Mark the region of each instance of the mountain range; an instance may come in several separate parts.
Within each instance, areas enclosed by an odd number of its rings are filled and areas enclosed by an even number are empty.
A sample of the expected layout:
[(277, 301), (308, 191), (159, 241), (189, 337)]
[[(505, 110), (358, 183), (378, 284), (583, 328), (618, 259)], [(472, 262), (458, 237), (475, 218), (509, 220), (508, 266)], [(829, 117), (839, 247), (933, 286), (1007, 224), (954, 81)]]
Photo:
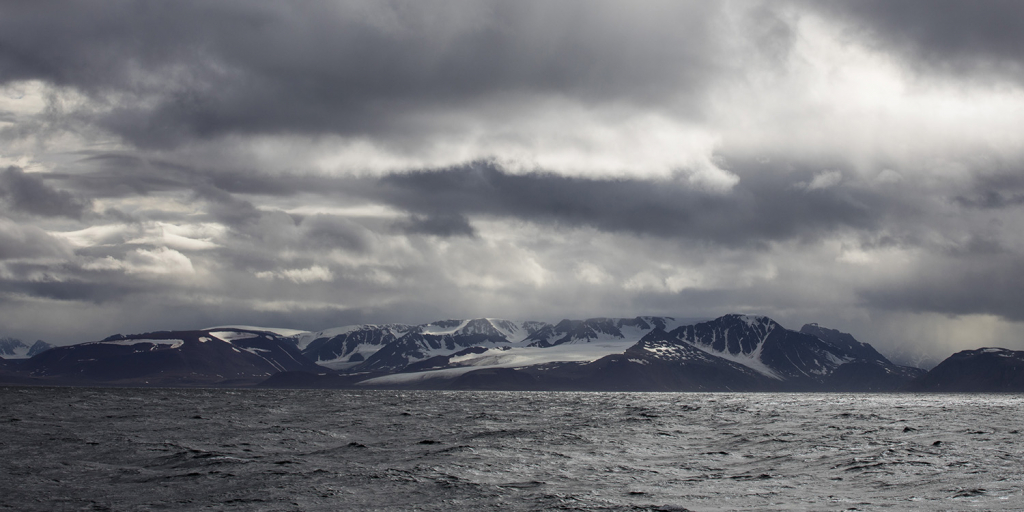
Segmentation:
[[(492, 319), (446, 320), (417, 325), (393, 324), (350, 326), (314, 332), (239, 326), (114, 336), (95, 342), (52, 348), (19, 363), (0, 364), (0, 383), (147, 386), (262, 386), (266, 387), (630, 391), (815, 391), (874, 392), (903, 390), (954, 391), (959, 370), (928, 371), (894, 364), (867, 343), (859, 342), (850, 334), (812, 324), (793, 331), (764, 316), (731, 314), (699, 322), (668, 317), (598, 318), (549, 322)], [(988, 364), (1003, 364), (1006, 378), (986, 384), (1006, 391), (1019, 384), (1022, 367), (1005, 364), (1016, 356), (991, 357), (992, 349), (986, 352), (953, 356), (978, 362), (978, 369)], [(975, 391), (990, 390), (975, 380)]]
[(28, 359), (7, 372), (13, 381), (82, 385), (162, 386), (231, 385), (252, 385), (282, 371), (321, 371), (320, 367), (302, 355), (292, 341), (274, 332), (225, 328), (194, 331), (157, 332), (131, 336), (115, 335), (100, 341), (53, 348)]

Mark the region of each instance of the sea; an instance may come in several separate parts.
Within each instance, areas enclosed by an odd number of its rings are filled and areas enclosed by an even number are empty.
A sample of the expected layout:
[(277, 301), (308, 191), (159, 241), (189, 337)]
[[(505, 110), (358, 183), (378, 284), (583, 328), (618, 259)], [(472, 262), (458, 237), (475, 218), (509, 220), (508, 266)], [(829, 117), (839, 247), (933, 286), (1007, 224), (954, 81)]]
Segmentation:
[(34, 511), (123, 510), (324, 511), (347, 510), (837, 510), (1024, 510), (1024, 394), (659, 393), (198, 389), (122, 389), (0, 387), (0, 510)]

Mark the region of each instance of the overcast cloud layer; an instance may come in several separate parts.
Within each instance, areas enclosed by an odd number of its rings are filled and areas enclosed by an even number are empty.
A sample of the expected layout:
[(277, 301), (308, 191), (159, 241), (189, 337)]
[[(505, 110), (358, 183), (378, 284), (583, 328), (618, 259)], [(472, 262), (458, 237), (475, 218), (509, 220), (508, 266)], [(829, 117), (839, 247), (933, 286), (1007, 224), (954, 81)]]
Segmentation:
[(794, 329), (809, 321), (848, 331), (902, 361), (935, 361), (956, 350), (988, 345), (1024, 348), (1024, 106), (1024, 4), (1014, 1), (821, 2), (340, 2), (0, 2), (0, 334), (69, 344), (126, 332), (241, 324), (317, 329), (360, 322), (413, 322), (479, 316), (557, 320), (564, 317), (659, 315), (710, 317), (732, 312), (766, 314)]

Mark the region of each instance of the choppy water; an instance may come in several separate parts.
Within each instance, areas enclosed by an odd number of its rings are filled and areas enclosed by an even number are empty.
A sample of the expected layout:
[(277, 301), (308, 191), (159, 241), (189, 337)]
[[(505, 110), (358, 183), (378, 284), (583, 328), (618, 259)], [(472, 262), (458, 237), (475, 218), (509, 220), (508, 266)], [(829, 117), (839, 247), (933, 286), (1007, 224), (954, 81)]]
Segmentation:
[(437, 392), (0, 388), (0, 510), (443, 510), (464, 509), (663, 510), (1024, 510), (1023, 395), (930, 395)]

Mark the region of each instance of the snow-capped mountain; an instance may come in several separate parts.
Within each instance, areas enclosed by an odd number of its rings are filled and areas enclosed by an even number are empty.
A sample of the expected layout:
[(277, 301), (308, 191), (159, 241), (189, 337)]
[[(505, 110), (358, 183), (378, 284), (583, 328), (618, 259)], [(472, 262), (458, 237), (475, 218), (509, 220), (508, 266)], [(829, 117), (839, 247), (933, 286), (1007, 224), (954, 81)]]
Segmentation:
[(18, 339), (8, 337), (0, 338), (0, 357), (8, 359), (23, 359), (31, 357), (53, 347), (52, 345), (41, 340), (38, 340), (30, 346)]
[(281, 371), (320, 371), (319, 367), (301, 355), (297, 348), (283, 336), (269, 331), (254, 331), (235, 328), (215, 328), (196, 331), (167, 331), (126, 336), (114, 335), (101, 341), (54, 348), (31, 358), (17, 369), (20, 374), (36, 379), (129, 384), (172, 385), (231, 383), (255, 383)]
[(400, 324), (372, 325), (368, 324), (344, 327), (311, 333), (299, 337), (298, 342), (304, 356), (323, 366), (333, 369), (346, 369), (359, 364), (382, 348), (414, 329), (413, 326)]
[(787, 329), (768, 317), (730, 314), (714, 320), (680, 327), (668, 332), (655, 330), (644, 339), (688, 344), (710, 354), (745, 366), (779, 382), (782, 389), (876, 390), (891, 389), (919, 375), (919, 370), (897, 366), (891, 363), (869, 345), (858, 341), (848, 334), (808, 324), (800, 332)]
[(847, 352), (814, 336), (786, 329), (768, 317), (730, 314), (711, 321), (679, 327), (667, 332), (660, 330), (650, 333), (649, 338), (688, 344), (715, 356), (738, 363), (777, 380), (788, 380), (820, 377), (830, 373), (839, 366), (854, 359)]
[(660, 340), (653, 336), (646, 337), (629, 348), (622, 354), (613, 354), (576, 368), (566, 368), (569, 373), (584, 374), (589, 387), (593, 389), (628, 391), (731, 391), (773, 389), (771, 379), (744, 365), (718, 357), (689, 344)]
[[(669, 317), (638, 317), (634, 318), (598, 318), (583, 320), (563, 320), (556, 324), (539, 321), (515, 321), (492, 318), (482, 318), (463, 320), (443, 320), (415, 326), (397, 324), (348, 326), (299, 336), (297, 341), (306, 356), (329, 368), (354, 372), (394, 372), (429, 359), (451, 357), (465, 348), (480, 347), (505, 351), (500, 359), (522, 365), (530, 360), (548, 362), (557, 354), (564, 361), (592, 361), (610, 353), (621, 353), (653, 329), (674, 327), (681, 323)], [(543, 354), (526, 348), (548, 348), (586, 343), (591, 346), (574, 349), (566, 347)], [(481, 357), (494, 359), (495, 352)]]
[(538, 329), (527, 338), (530, 346), (544, 348), (564, 344), (587, 343), (595, 341), (638, 340), (645, 334), (654, 329), (670, 329), (678, 325), (675, 319), (668, 317), (636, 317), (634, 318), (595, 318), (584, 320), (573, 320), (565, 319), (554, 325), (547, 325)]
[[(445, 366), (456, 368), (450, 374), (464, 373), (478, 367), (517, 367), (558, 362), (590, 362), (610, 354), (620, 354), (654, 329), (677, 326), (681, 322), (669, 317), (637, 317), (633, 318), (596, 318), (584, 320), (563, 320), (555, 324), (536, 321), (513, 321), (489, 318), (465, 320), (445, 320), (417, 326), (387, 345), (383, 346), (363, 363), (350, 368), (354, 372), (397, 372), (406, 369)], [(382, 377), (382, 382), (396, 382), (409, 377), (398, 375)], [(459, 352), (469, 348), (480, 349), (463, 354)]]
[[(512, 379), (519, 385), (565, 389), (608, 389), (774, 389), (886, 390), (898, 387), (918, 375), (921, 371), (893, 365), (871, 347), (847, 334), (819, 328), (824, 336), (838, 341), (831, 342), (814, 335), (786, 329), (768, 317), (735, 314), (688, 325), (669, 317), (640, 317), (629, 319), (564, 320), (556, 324), (539, 325), (522, 340), (510, 339), (507, 332), (488, 327), (484, 320), (439, 322), (420, 327), (384, 347), (352, 371), (374, 371), (391, 373), (365, 380), (363, 386), (438, 386), (431, 379), (450, 380), (454, 386), (472, 385), (499, 388), (501, 379)], [(703, 383), (673, 375), (680, 372), (703, 375)], [(528, 380), (517, 374), (495, 369), (519, 369), (530, 375)], [(607, 373), (614, 370), (622, 374), (617, 378)], [(624, 375), (634, 375), (630, 384)]]
[(449, 355), (461, 349), (479, 343), (494, 345), (503, 344), (519, 344), (527, 337), (538, 330), (551, 325), (544, 322), (530, 321), (520, 322), (488, 318), (465, 320), (443, 320), (420, 325), (388, 324), (379, 325), (369, 324), (341, 327), (297, 336), (297, 342), (305, 356), (330, 369), (361, 371), (386, 371), (400, 369), (408, 364), (439, 355)]
[(413, 363), (436, 357), (450, 356), (464, 349), (472, 347), (489, 348), (510, 348), (514, 346), (520, 346), (534, 333), (549, 326), (549, 324), (531, 321), (523, 322), (486, 318), (465, 320), (444, 320), (418, 326), (381, 348), (351, 370), (357, 372), (398, 371)]

